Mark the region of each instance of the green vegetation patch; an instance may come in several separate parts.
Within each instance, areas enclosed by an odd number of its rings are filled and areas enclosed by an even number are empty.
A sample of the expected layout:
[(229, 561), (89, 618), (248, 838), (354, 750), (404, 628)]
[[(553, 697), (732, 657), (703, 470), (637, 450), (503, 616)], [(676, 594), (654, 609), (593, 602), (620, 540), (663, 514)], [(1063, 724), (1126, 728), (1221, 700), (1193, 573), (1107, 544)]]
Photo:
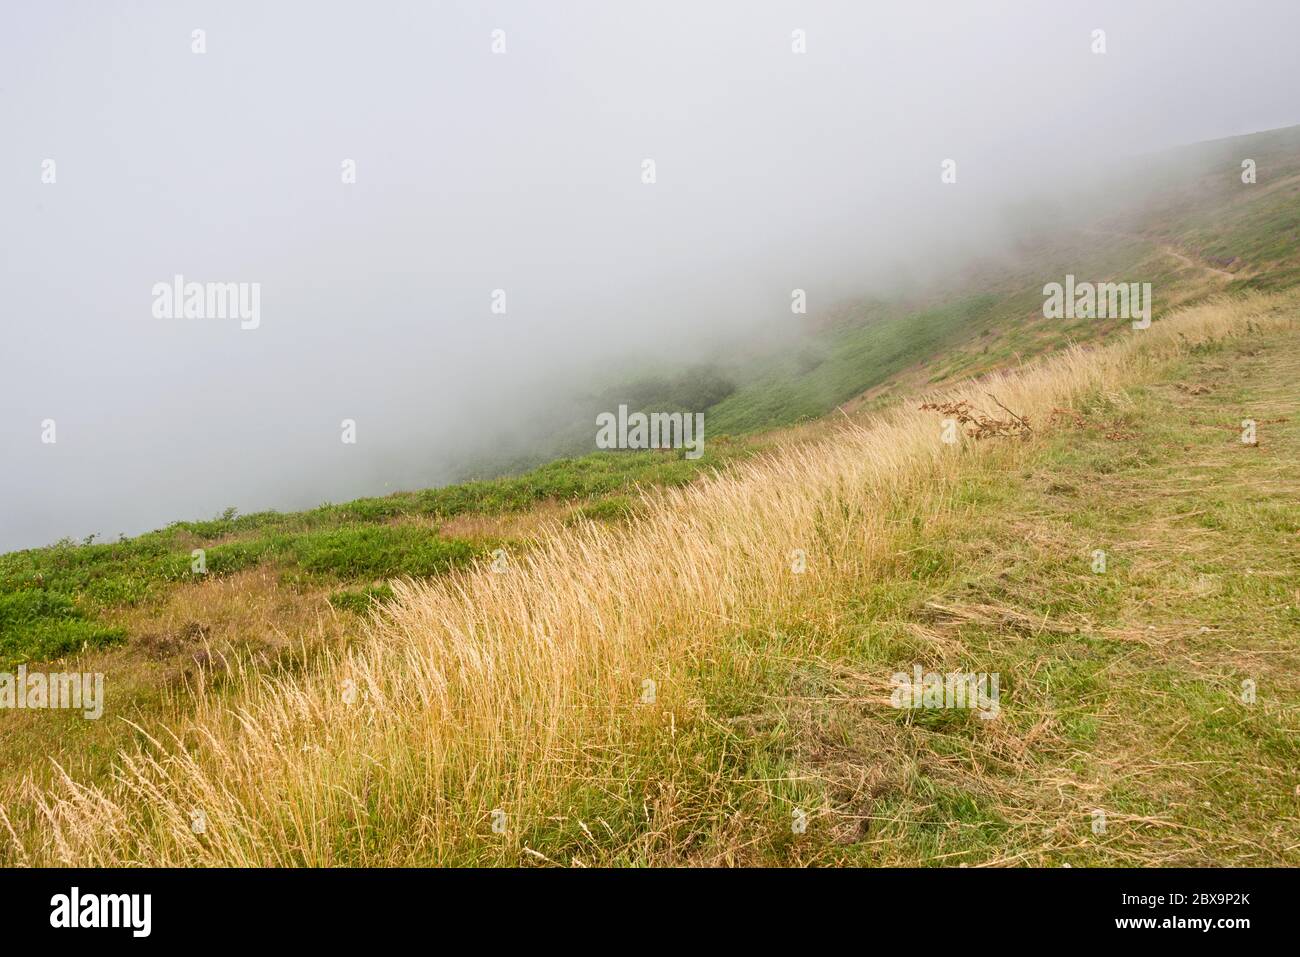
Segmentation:
[(120, 640), (125, 636), (123, 630), (104, 626), (87, 618), (69, 596), (40, 589), (0, 594), (0, 667), (28, 660), (50, 660), (78, 651), (84, 646), (100, 646)]

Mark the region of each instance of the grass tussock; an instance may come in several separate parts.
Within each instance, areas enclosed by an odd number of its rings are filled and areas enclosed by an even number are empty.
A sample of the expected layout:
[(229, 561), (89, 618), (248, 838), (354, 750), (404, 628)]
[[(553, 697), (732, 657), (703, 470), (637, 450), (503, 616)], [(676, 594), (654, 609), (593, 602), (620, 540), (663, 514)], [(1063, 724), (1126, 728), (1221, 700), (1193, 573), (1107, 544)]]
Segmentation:
[[(196, 682), (193, 714), (166, 731), (140, 727), (137, 744), (119, 755), (112, 777), (92, 784), (63, 774), (55, 784), (10, 787), (0, 808), (0, 859), (13, 863), (196, 865), (646, 864), (802, 859), (791, 843), (791, 812), (819, 801), (817, 786), (751, 748), (754, 737), (777, 732), (721, 717), (717, 702), (765, 693), (774, 669), (816, 672), (819, 630), (834, 627), (844, 600), (883, 575), (897, 574), (896, 551), (908, 530), (949, 520), (963, 509), (964, 478), (992, 461), (1008, 469), (1027, 459), (1044, 436), (1071, 426), (1052, 413), (1089, 395), (1117, 393), (1182, 355), (1254, 329), (1288, 323), (1294, 300), (1249, 296), (1206, 303), (1096, 349), (1074, 348), (1038, 363), (927, 400), (976, 409), (992, 395), (1025, 440), (943, 443), (940, 422), (914, 405), (838, 426), (823, 439), (774, 451), (691, 486), (646, 492), (626, 521), (557, 520), (525, 554), (502, 553), (428, 582), (401, 581), (355, 643), (314, 653), (294, 669), (269, 670), (241, 660), (225, 661), (220, 689)], [(943, 609), (917, 633), (928, 640), (956, 642)], [(935, 805), (964, 799), (941, 793)]]

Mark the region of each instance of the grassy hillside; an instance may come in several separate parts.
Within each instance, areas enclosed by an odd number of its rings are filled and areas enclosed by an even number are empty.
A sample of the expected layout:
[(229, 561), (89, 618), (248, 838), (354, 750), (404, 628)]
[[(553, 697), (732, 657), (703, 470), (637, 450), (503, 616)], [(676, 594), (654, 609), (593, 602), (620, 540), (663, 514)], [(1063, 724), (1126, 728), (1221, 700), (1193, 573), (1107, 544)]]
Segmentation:
[[(1294, 863), (1300, 838), (1292, 795), (1297, 707), (1297, 463), (1300, 453), (1294, 394), (1296, 297), (1205, 304), (1099, 350), (1074, 350), (1017, 374), (996, 376), (947, 398), (988, 408), (990, 393), (1032, 425), (1017, 438), (943, 444), (938, 414), (911, 406), (837, 429), (789, 454), (751, 460), (701, 484), (652, 494), (633, 525), (553, 528), (524, 561), (396, 587), (394, 602), (347, 648), (324, 648), (283, 669), (231, 665), (219, 686), (193, 689), (193, 710), (161, 737), (141, 738), (119, 760), (119, 774), (90, 786), (65, 778), (5, 796), (7, 858), (16, 862), (207, 864), (1059, 863)], [(1001, 714), (992, 722), (965, 711), (891, 708), (889, 675), (913, 666), (1001, 674)], [(1239, 441), (1243, 417), (1259, 422), (1258, 445)]]
[[(0, 672), (26, 662), (109, 674), (108, 717), (95, 723), (65, 712), (0, 711), (10, 777), (0, 785), (0, 861), (208, 863), (1057, 863), (1291, 862), (1300, 843), (1284, 777), (1294, 763), (1296, 570), (1295, 283), (1300, 256), (1300, 129), (1185, 149), (1134, 168), (1133, 194), (1097, 199), (1094, 217), (1025, 238), (1016, 255), (983, 263), (923, 300), (849, 304), (795, 347), (730, 368), (692, 367), (639, 381), (597, 400), (600, 406), (706, 411), (706, 455), (695, 462), (674, 451), (578, 454), (511, 476), (285, 513), (227, 514), (109, 543), (69, 542), (0, 556)], [(1006, 718), (992, 724), (962, 713), (882, 711), (891, 671), (911, 663), (1003, 674)], [(1122, 320), (1044, 320), (1042, 284), (1065, 276), (1152, 282), (1157, 324), (1139, 336)], [(941, 414), (917, 409), (920, 394), (960, 395), (997, 419), (989, 391), (1032, 423), (1023, 439), (938, 444)], [(1230, 692), (1248, 677), (1259, 687), (1258, 707), (1238, 709)], [(1233, 432), (1247, 416), (1260, 422), (1260, 443), (1243, 448)], [(1116, 826), (1103, 841), (1085, 827), (1097, 808)], [(1241, 153), (1258, 160), (1259, 182), (1240, 183)], [(188, 830), (195, 807), (214, 824), (205, 839)], [(555, 446), (573, 448), (591, 430), (574, 426)], [(505, 838), (491, 830), (492, 811), (509, 809)], [(1104, 576), (1086, 567), (1097, 548), (1109, 556)], [(789, 824), (796, 809), (811, 823), (798, 837)], [(346, 684), (364, 704), (339, 704)], [(810, 570), (789, 572), (797, 548)]]
[[(1126, 227), (1140, 227), (1153, 240), (1172, 244), (1200, 260), (1236, 274), (1246, 289), (1283, 289), (1300, 281), (1300, 263), (1295, 255), (1300, 238), (1300, 126), (1193, 146), (1158, 156), (1136, 169), (1132, 191), (1125, 191), (1126, 209), (1113, 220)], [(1241, 163), (1248, 158), (1256, 163), (1256, 183), (1243, 184)], [(1153, 179), (1161, 184), (1159, 189), (1148, 188)]]

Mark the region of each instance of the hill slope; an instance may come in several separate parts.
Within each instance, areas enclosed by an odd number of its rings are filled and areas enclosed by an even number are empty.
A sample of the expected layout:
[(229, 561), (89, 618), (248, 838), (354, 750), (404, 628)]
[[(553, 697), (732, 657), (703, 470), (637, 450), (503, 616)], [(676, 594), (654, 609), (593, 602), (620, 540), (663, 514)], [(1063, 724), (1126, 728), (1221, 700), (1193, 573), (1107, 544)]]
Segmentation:
[[(651, 493), (634, 525), (553, 527), (523, 559), (396, 587), (396, 600), (347, 651), (324, 650), (283, 671), (230, 668), (220, 688), (197, 688), (195, 712), (165, 737), (131, 747), (115, 779), (87, 787), (66, 779), (6, 800), (11, 859), (33, 862), (268, 864), (807, 862), (1294, 863), (1300, 840), (1290, 781), (1298, 747), (1288, 729), (1300, 704), (1297, 658), (1296, 480), (1300, 430), (1295, 414), (1296, 297), (1208, 303), (1100, 349), (1069, 352), (946, 398), (987, 407), (989, 394), (1031, 424), (1016, 437), (944, 443), (937, 413), (903, 408), (683, 489)], [(1001, 696), (994, 721), (962, 708), (892, 708), (890, 676), (916, 668), (1001, 675)], [(1240, 419), (1258, 422), (1258, 444), (1241, 443)], [(196, 810), (207, 822), (201, 835), (188, 826)]]
[[(67, 713), (0, 710), (10, 778), (0, 786), (0, 861), (192, 863), (723, 862), (1283, 862), (1300, 846), (1286, 784), (1294, 760), (1296, 571), (1295, 295), (1287, 290), (1300, 260), (1300, 133), (1290, 129), (1152, 159), (1166, 191), (1098, 202), (1092, 220), (1027, 238), (1016, 263), (992, 262), (922, 300), (851, 304), (795, 350), (734, 369), (699, 369), (630, 388), (639, 408), (707, 408), (706, 457), (694, 462), (674, 452), (600, 453), (552, 462), (520, 475), (285, 514), (227, 515), (113, 543), (64, 544), (0, 556), (0, 668), (102, 671), (110, 677), (106, 721)], [(1123, 320), (1044, 320), (1041, 285), (1066, 274), (1153, 282), (1157, 324), (1138, 334)], [(889, 676), (914, 667), (1001, 674), (1004, 709), (996, 722), (949, 709), (889, 709)], [(944, 445), (941, 413), (915, 408), (934, 391), (969, 402), (1011, 436)], [(1240, 184), (1241, 152), (1259, 159), (1260, 183)], [(1258, 444), (1236, 441), (1243, 418), (1259, 422)], [(1079, 833), (1099, 809), (1110, 823), (1101, 834)], [(202, 838), (188, 828), (195, 809), (213, 824)], [(490, 826), (497, 809), (511, 820), (504, 840)], [(1246, 679), (1258, 689), (1254, 706), (1239, 701)]]

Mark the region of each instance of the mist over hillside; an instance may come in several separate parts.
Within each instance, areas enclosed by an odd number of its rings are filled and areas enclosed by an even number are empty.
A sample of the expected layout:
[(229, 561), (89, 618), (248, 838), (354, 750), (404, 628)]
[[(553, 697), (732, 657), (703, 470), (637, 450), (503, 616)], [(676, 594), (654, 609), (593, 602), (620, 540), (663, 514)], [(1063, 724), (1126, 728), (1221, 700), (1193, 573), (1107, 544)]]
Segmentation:
[[(131, 533), (224, 510), (288, 509), (452, 481), (573, 451), (592, 412), (629, 380), (667, 383), (638, 394), (649, 405), (691, 392), (722, 402), (784, 354), (816, 362), (796, 337), (865, 301), (884, 302), (883, 316), (1022, 259), (1023, 237), (1060, 224), (1074, 197), (1153, 150), (1294, 123), (1296, 7), (1247, 3), (1223, 18), (1212, 3), (1094, 3), (1084, 10), (1005, 2), (895, 10), (850, 4), (670, 3), (638, 16), (591, 1), (542, 10), (509, 4), (387, 5), (364, 12), (349, 4), (243, 2), (172, 7), (26, 7), (8, 12), (0, 40), (0, 281), (7, 313), (0, 405), (2, 549), (42, 544), (64, 536)], [(187, 281), (260, 284), (259, 321), (156, 317), (152, 289), (179, 276)], [(738, 397), (718, 424), (740, 430), (759, 417)], [(856, 384), (829, 374), (805, 413)], [(794, 289), (807, 292), (807, 316), (791, 315)], [(355, 422), (355, 444), (339, 441), (343, 421)], [(1105, 29), (1106, 54), (1093, 53), (1095, 29)]]
[[(927, 1), (895, 7), (835, 0), (684, 3), (276, 0), (51, 0), (0, 12), (0, 293), (7, 308), (0, 377), (0, 862), (9, 939), (87, 928), (134, 938), (340, 942), (350, 930), (366, 948), (447, 900), (546, 926), (575, 907), (664, 924), (664, 908), (615, 873), (651, 869), (762, 869), (755, 878), (840, 887), (852, 908), (868, 897), (912, 938), (957, 939), (932, 919), (945, 906), (1036, 943), (1153, 928), (1234, 934), (1285, 922), (1285, 868), (1300, 863), (1300, 136), (1294, 0)], [(585, 869), (591, 876), (529, 875), (523, 895), (436, 869)]]

